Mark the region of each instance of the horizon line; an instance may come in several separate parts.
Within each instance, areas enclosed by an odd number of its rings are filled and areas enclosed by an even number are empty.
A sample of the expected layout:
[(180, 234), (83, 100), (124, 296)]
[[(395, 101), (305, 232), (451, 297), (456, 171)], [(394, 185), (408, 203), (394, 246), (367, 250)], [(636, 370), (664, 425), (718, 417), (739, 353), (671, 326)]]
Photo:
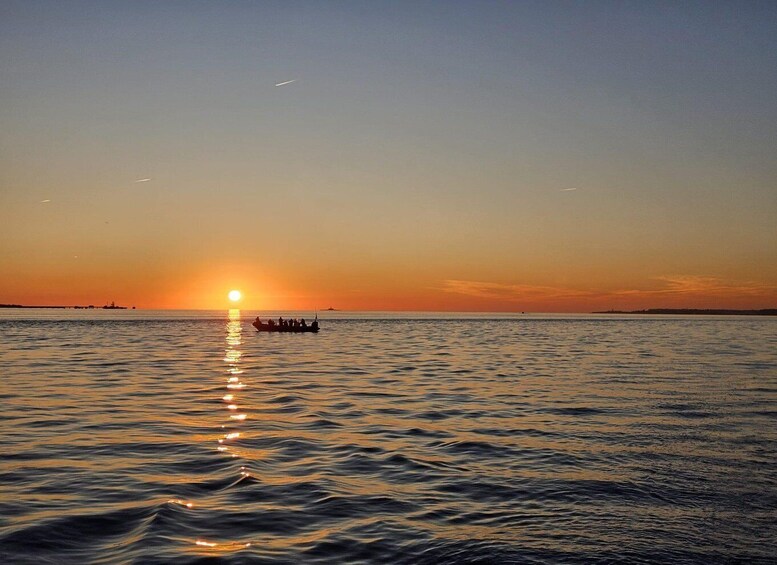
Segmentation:
[(247, 310), (255, 312), (307, 312), (324, 313), (328, 312), (347, 313), (411, 313), (432, 314), (436, 313), (457, 314), (509, 314), (513, 315), (548, 314), (623, 314), (658, 313), (665, 311), (669, 313), (686, 311), (691, 312), (754, 312), (777, 311), (777, 307), (743, 308), (707, 307), (702, 308), (678, 307), (656, 307), (628, 310), (609, 309), (611, 310), (547, 311), (504, 310), (446, 310), (432, 309), (428, 310), (410, 309), (309, 309), (301, 308), (263, 309), (234, 307), (206, 308), (157, 308), (129, 307), (107, 308), (100, 306), (91, 307), (78, 305), (25, 305), (0, 303), (0, 310), (25, 309), (61, 309), (84, 310), (137, 311), (188, 311), (205, 312), (239, 310)]

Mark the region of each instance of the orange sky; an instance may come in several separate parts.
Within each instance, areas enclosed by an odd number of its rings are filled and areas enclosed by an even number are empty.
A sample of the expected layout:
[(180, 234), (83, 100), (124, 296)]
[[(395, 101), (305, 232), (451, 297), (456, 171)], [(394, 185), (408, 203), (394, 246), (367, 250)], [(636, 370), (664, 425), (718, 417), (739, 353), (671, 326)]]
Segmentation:
[(117, 262), (109, 269), (79, 258), (68, 265), (38, 267), (27, 272), (19, 270), (20, 278), (2, 277), (0, 292), (6, 303), (39, 304), (103, 304), (108, 301), (141, 308), (223, 308), (230, 305), (226, 295), (233, 288), (243, 292), (239, 306), (246, 309), (277, 309), (314, 310), (333, 306), (343, 310), (521, 311), (540, 312), (579, 312), (613, 309), (637, 309), (657, 307), (692, 308), (762, 308), (777, 304), (777, 287), (754, 280), (736, 280), (694, 275), (671, 275), (648, 278), (633, 284), (614, 276), (606, 283), (548, 284), (539, 275), (530, 282), (498, 282), (469, 279), (443, 279), (435, 277), (436, 269), (395, 271), (375, 265), (356, 266), (348, 271), (313, 261), (310, 267), (291, 267), (285, 272), (247, 263), (217, 263), (188, 266), (184, 264), (147, 266), (142, 272), (132, 272), (134, 265), (123, 267)]
[(43, 12), (19, 3), (5, 9), (0, 27), (0, 303), (101, 305), (108, 301), (141, 308), (225, 308), (230, 288), (244, 291), (243, 309), (316, 309), (576, 312), (663, 307), (722, 308), (777, 308), (777, 202), (774, 133), (777, 128), (777, 32), (756, 6), (625, 6), (614, 15), (604, 5), (508, 4), (451, 8), (445, 3), (352, 12), (339, 5), (228, 5), (218, 12), (149, 4), (126, 4), (119, 17), (109, 8), (78, 13), (66, 4), (53, 3)]

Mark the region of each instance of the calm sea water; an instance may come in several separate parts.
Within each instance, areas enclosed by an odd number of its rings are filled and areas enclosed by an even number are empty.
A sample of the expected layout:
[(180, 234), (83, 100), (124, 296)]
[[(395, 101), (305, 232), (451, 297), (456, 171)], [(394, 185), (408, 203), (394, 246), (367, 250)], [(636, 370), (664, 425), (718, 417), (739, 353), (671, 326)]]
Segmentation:
[(7, 563), (176, 563), (206, 561), (242, 563), (641, 563), (775, 563), (777, 540), (777, 318), (665, 318), (586, 316), (444, 316), (330, 315), (319, 334), (256, 334), (248, 312), (19, 311), (0, 312), (0, 561)]

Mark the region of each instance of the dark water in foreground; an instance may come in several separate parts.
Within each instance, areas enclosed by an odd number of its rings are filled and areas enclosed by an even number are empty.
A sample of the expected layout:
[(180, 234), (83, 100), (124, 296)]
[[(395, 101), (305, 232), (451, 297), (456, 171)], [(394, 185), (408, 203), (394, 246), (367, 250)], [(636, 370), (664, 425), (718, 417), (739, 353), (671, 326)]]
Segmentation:
[(656, 562), (667, 563), (776, 562), (777, 528), (777, 319), (600, 317), (434, 320), (341, 319), (324, 321), (320, 335), (255, 334), (248, 316), (193, 319), (118, 313), (61, 321), (50, 313), (37, 320), (0, 318), (0, 563), (175, 563), (199, 561), (297, 563), (521, 563)]

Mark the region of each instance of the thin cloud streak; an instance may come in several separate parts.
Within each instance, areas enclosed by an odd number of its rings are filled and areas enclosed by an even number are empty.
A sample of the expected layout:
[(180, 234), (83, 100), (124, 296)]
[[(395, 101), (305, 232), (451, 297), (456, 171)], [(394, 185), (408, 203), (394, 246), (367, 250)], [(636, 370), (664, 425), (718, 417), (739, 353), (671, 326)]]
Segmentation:
[(571, 191), (575, 191), (579, 189), (576, 187), (572, 187), (570, 188), (560, 189), (560, 191), (565, 192)]
[(553, 301), (563, 302), (574, 301), (593, 304), (608, 300), (626, 299), (630, 302), (653, 297), (670, 300), (698, 298), (711, 299), (763, 298), (768, 299), (777, 299), (777, 286), (754, 281), (729, 281), (716, 277), (687, 275), (660, 276), (653, 279), (661, 284), (661, 288), (607, 290), (587, 289), (521, 284), (506, 284), (480, 281), (452, 280), (443, 281), (442, 291), (487, 300), (497, 300), (503, 302), (521, 302), (525, 303)]
[(48, 203), (52, 201), (50, 199), (46, 199), (39, 202), (44, 203)]
[(712, 297), (761, 296), (767, 296), (777, 293), (777, 286), (754, 281), (727, 281), (717, 277), (684, 275), (657, 277), (653, 280), (661, 281), (665, 286), (664, 288), (646, 290), (642, 289), (621, 290), (612, 292), (613, 296), (626, 296), (637, 295), (641, 296), (694, 295), (703, 295)]
[(505, 284), (489, 282), (458, 280), (444, 280), (442, 291), (446, 292), (487, 299), (494, 299), (510, 301), (523, 301), (541, 299), (570, 299), (596, 296), (593, 292), (583, 290), (537, 285), (513, 284)]
[(298, 79), (293, 79), (291, 80), (285, 81), (283, 82), (277, 83), (273, 86), (278, 87), (286, 85), (296, 82)]
[(142, 178), (144, 179), (139, 179), (133, 182), (137, 183), (141, 183), (148, 182), (152, 180), (151, 178)]

